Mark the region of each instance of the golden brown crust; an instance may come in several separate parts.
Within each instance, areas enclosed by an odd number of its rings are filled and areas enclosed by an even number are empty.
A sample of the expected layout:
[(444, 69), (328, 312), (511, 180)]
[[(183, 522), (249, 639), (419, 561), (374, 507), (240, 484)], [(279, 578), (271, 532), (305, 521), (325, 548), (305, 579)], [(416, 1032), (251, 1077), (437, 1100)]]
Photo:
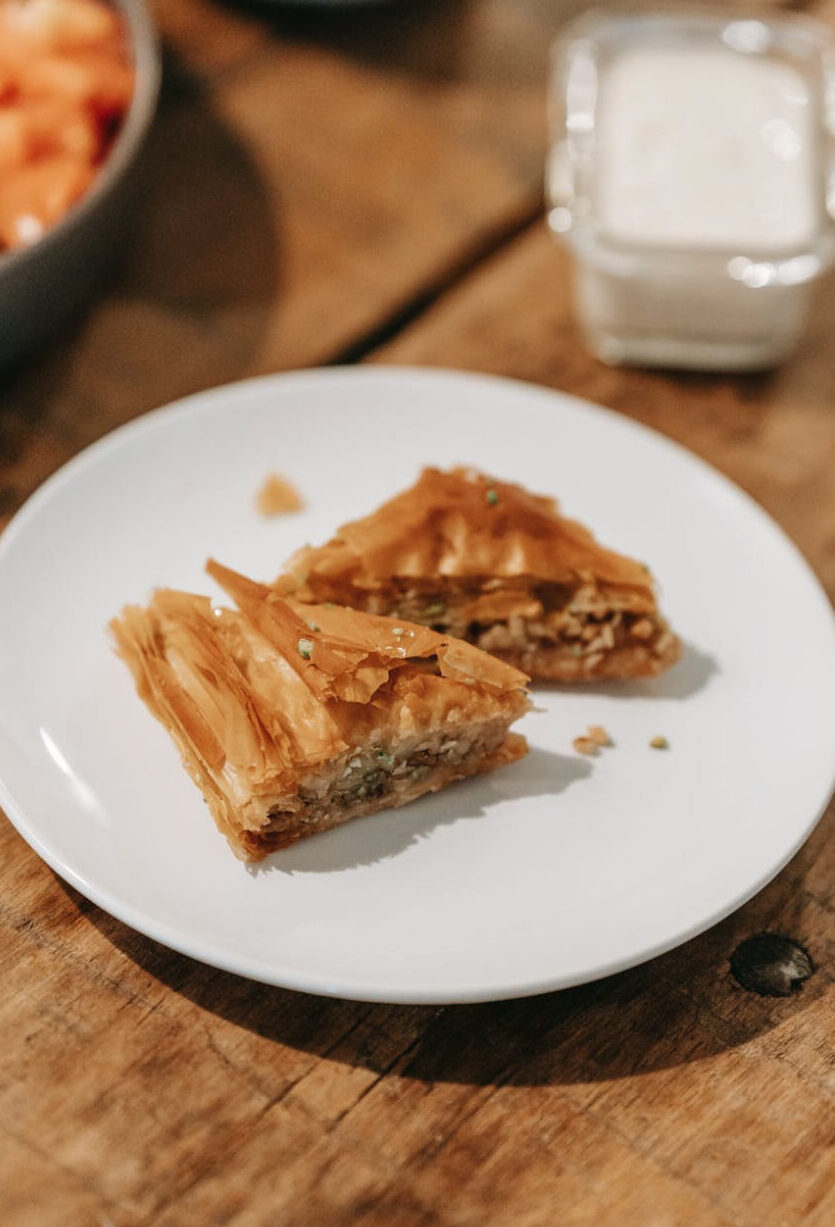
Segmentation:
[(273, 588), (299, 602), (332, 601), (442, 629), (506, 661), (519, 664), (536, 679), (567, 681), (652, 676), (676, 661), (682, 647), (659, 613), (652, 578), (646, 566), (600, 546), (585, 527), (561, 515), (554, 500), (460, 467), (447, 472), (425, 468), (416, 484), (366, 517), (343, 526), (329, 543), (297, 552)]
[[(361, 787), (355, 797), (339, 782), (350, 775), (352, 756), (376, 746), (388, 767), (402, 746), (428, 760), (428, 747), (452, 729), (482, 729), (481, 741), (473, 735), (460, 754), (459, 776), (479, 769), (506, 736), (508, 724), (528, 709), (524, 673), (471, 647), (422, 627), (398, 624), (352, 611), (297, 605), (215, 563), (210, 572), (238, 602), (240, 611), (213, 608), (208, 598), (166, 590), (156, 592), (148, 608), (128, 607), (111, 624), (118, 652), (132, 670), (140, 696), (176, 741), (187, 769), (203, 793), (215, 820), (238, 854), (250, 860), (278, 845), (261, 837), (277, 812), (290, 830), (315, 811), (317, 826), (299, 830), (293, 838), (369, 810)], [(441, 746), (415, 795), (438, 787), (453, 761), (440, 761)], [(327, 813), (319, 802), (326, 787), (336, 793), (340, 808)], [(397, 783), (387, 804), (403, 804), (405, 789)]]
[(651, 597), (653, 585), (645, 569), (637, 562), (600, 546), (586, 527), (561, 515), (554, 499), (530, 493), (518, 485), (493, 479), (468, 468), (458, 467), (447, 472), (425, 467), (415, 485), (388, 501), (369, 516), (342, 526), (333, 540), (320, 547), (307, 547), (294, 555), (279, 582), (284, 592), (307, 586), (306, 599), (314, 599), (317, 586), (380, 587), (395, 578), (425, 580), (430, 577), (457, 578), (522, 578), (574, 585), (580, 579), (636, 589)]
[[(278, 593), (210, 560), (205, 568), (269, 642), (276, 647), (313, 692), (322, 698), (367, 703), (389, 674), (411, 660), (436, 659), (441, 676), (473, 679), (498, 691), (522, 689), (529, 679), (524, 673), (462, 641), (408, 621), (377, 616), (332, 604), (315, 605), (281, 597)], [(310, 643), (310, 650), (299, 648), (300, 643)]]

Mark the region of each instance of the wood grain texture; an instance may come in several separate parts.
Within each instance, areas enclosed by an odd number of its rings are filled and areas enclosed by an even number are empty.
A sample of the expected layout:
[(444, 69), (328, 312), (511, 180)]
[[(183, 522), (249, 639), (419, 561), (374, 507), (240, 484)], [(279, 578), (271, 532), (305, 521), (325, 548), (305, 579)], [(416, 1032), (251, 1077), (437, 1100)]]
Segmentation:
[[(7, 1038), (0, 1070), (0, 1162), (11, 1222), (59, 1222), (67, 1204), (115, 1224), (436, 1223), (542, 1223), (559, 1207), (562, 1222), (738, 1224), (827, 1223), (833, 1210), (832, 1104), (833, 839), (831, 814), (793, 864), (746, 908), (696, 941), (646, 966), (586, 987), (525, 1001), (448, 1008), (371, 1006), (284, 993), (201, 967), (127, 930), (57, 881), (8, 828), (3, 834), (4, 904), (0, 913), (5, 989), (0, 1025)], [(798, 996), (763, 999), (738, 987), (727, 962), (739, 939), (763, 928), (791, 932), (814, 952), (820, 969)]]
[[(525, 1001), (447, 1008), (360, 1005), (271, 989), (199, 965), (134, 933), (61, 883), (5, 822), (0, 827), (0, 1219), (5, 1227), (536, 1227), (830, 1227), (835, 1220), (835, 809), (831, 808), (809, 842), (767, 890), (709, 933), (642, 967), (588, 986)], [(171, 397), (241, 375), (346, 356), (498, 372), (590, 397), (674, 437), (742, 484), (780, 521), (835, 595), (835, 282), (823, 283), (802, 351), (774, 375), (736, 378), (606, 369), (587, 354), (572, 316), (570, 262), (539, 222), (542, 85), (549, 36), (577, 6), (541, 0), (414, 0), (369, 14), (240, 9), (200, 0), (157, 0), (169, 55), (166, 96), (149, 154), (145, 203), (119, 267), (85, 318), (0, 388), (0, 518), (87, 441)], [(783, 932), (808, 948), (818, 969), (797, 994), (764, 998), (739, 986), (729, 962), (741, 940), (763, 931)]]
[(365, 340), (438, 291), (540, 210), (545, 123), (541, 79), (518, 79), (480, 69), (505, 31), (503, 23), (467, 26), (465, 5), (459, 21), (446, 21), (444, 71), (430, 68), (430, 36), (436, 29), (439, 5), (403, 7), (384, 16), (386, 40), (374, 56), (359, 54), (364, 42), (355, 16), (352, 31), (308, 18), (278, 23), (199, 0), (182, 0), (157, 6), (168, 53), (162, 103), (146, 156), (136, 223), (99, 298), (50, 347), (5, 382), (0, 407), (0, 518), (8, 515), (61, 462), (106, 431), (148, 409), (209, 386), (262, 372), (330, 362), (364, 347)]

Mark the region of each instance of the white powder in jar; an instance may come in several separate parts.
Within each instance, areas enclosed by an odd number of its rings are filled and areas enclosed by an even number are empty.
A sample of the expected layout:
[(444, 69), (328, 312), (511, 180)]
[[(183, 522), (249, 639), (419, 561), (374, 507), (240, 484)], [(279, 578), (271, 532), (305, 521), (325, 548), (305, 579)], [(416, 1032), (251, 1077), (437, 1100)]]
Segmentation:
[(781, 250), (810, 243), (820, 223), (817, 138), (810, 87), (789, 63), (736, 54), (721, 48), (669, 48), (623, 50), (600, 73), (596, 120), (594, 213), (601, 231), (615, 241), (688, 248)]

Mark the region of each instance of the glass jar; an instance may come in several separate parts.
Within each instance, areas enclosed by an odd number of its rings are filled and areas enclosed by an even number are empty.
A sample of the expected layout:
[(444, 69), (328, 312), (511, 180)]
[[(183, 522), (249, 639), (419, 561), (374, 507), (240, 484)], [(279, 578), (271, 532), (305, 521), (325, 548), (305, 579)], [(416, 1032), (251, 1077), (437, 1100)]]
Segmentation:
[(714, 369), (757, 369), (777, 364), (792, 351), (802, 330), (812, 282), (833, 260), (835, 81), (832, 37), (820, 23), (792, 16), (748, 19), (707, 14), (620, 16), (594, 13), (573, 24), (555, 46), (549, 99), (551, 139), (547, 170), (548, 219), (552, 231), (568, 242), (576, 258), (577, 310), (591, 348), (606, 362)]

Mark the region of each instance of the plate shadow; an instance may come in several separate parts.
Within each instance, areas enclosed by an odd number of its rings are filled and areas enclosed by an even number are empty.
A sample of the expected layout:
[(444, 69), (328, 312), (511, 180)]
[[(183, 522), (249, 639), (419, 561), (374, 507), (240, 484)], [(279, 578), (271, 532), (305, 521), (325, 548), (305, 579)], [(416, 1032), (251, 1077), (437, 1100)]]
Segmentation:
[(270, 856), (265, 862), (248, 867), (252, 875), (334, 872), (385, 861), (430, 836), (434, 829), (460, 821), (478, 819), (489, 822), (489, 807), (499, 801), (546, 795), (557, 796), (579, 780), (590, 776), (592, 768), (587, 761), (533, 747), (524, 760), (478, 778), (462, 781), (401, 809), (357, 819)]
[[(594, 1083), (641, 1075), (710, 1058), (787, 1023), (832, 990), (832, 960), (822, 948), (818, 901), (802, 886), (805, 875), (826, 842), (835, 837), (835, 806), (831, 809), (807, 845), (768, 887), (728, 918), (682, 946), (640, 966), (596, 982), (529, 998), (453, 1006), (372, 1004), (308, 995), (261, 984), (199, 964), (136, 933), (60, 882), (81, 913), (136, 966), (202, 1010), (250, 1034), (252, 1060), (271, 1062), (272, 1045), (289, 1046), (332, 1061), (432, 1084), (438, 1082), (484, 1085), (545, 1086)], [(742, 940), (763, 931), (781, 932), (808, 947), (818, 970), (799, 992), (785, 998), (762, 997), (741, 987), (730, 973), (730, 958)]]
[(712, 677), (720, 673), (720, 667), (715, 658), (699, 649), (695, 645), (684, 642), (681, 660), (658, 677), (624, 682), (601, 683), (597, 682), (575, 685), (535, 683), (535, 692), (547, 689), (556, 693), (569, 693), (625, 699), (631, 698), (684, 700), (698, 693), (708, 685)]

